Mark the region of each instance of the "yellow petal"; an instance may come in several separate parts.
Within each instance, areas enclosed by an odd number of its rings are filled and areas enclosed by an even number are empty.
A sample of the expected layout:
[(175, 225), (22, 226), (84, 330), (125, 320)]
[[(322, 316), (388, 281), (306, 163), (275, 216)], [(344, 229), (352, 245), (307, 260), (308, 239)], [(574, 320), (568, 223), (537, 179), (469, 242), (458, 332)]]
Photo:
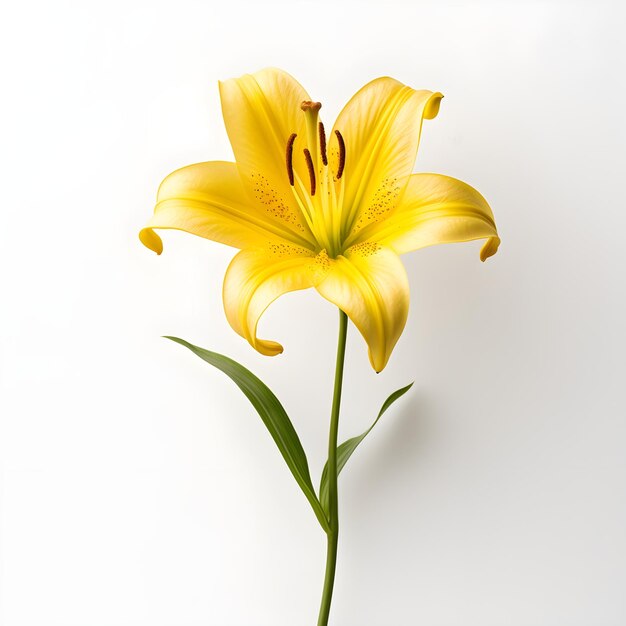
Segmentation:
[(405, 270), (398, 256), (392, 250), (373, 243), (362, 243), (354, 246), (335, 259), (330, 259), (326, 274), (316, 286), (321, 295), (335, 304), (348, 315), (363, 336), (369, 348), (369, 357), (372, 366), (378, 373), (385, 367), (394, 347), (404, 328), (408, 314), (409, 300), (409, 285)]
[(256, 199), (283, 216), (294, 228), (303, 233), (309, 229), (293, 197), (286, 165), (286, 147), (291, 133), (297, 133), (298, 139), (294, 147), (293, 164), (295, 172), (302, 180), (309, 181), (306, 163), (299, 143), (306, 141), (306, 126), (305, 117), (301, 109), (301, 103), (310, 99), (306, 91), (295, 79), (285, 72), (274, 68), (268, 68), (258, 72), (220, 82), (220, 94), (224, 121), (237, 163), (243, 176), (245, 185)]
[[(344, 138), (346, 157), (344, 172), (344, 202), (345, 212), (342, 217), (344, 236), (380, 219), (396, 205), (407, 183), (415, 162), (423, 119), (432, 119), (437, 115), (443, 94), (423, 90), (417, 91), (389, 77), (382, 77), (369, 83), (353, 96), (339, 116), (334, 127)], [(333, 131), (330, 138), (331, 167), (336, 173), (338, 148), (337, 139)]]
[(315, 254), (306, 249), (286, 244), (276, 244), (264, 249), (248, 249), (240, 251), (233, 259), (226, 273), (223, 291), (224, 306), (227, 318), (232, 328), (262, 354), (272, 356), (279, 354), (284, 350), (279, 343), (258, 338), (256, 333), (259, 319), (268, 306), (282, 294), (312, 286), (309, 266), (314, 262)]
[(492, 212), (487, 202), (479, 192), (464, 182), (447, 176), (436, 174), (413, 174), (400, 205), (387, 219), (364, 230), (360, 235), (365, 238), (370, 238), (392, 248), (399, 254), (436, 244), (461, 242), (486, 238), (487, 240), (479, 254), (482, 261), (496, 253), (500, 242), (497, 232)]
[(274, 218), (252, 202), (244, 190), (236, 164), (225, 162), (207, 162), (188, 166), (173, 172), (162, 183), (159, 189), (154, 215), (140, 233), (140, 240), (159, 255), (163, 248), (162, 241), (153, 229), (176, 229), (239, 248), (255, 245), (265, 245), (269, 241), (280, 241), (286, 239), (306, 246), (310, 245), (306, 239), (297, 235), (280, 220)]

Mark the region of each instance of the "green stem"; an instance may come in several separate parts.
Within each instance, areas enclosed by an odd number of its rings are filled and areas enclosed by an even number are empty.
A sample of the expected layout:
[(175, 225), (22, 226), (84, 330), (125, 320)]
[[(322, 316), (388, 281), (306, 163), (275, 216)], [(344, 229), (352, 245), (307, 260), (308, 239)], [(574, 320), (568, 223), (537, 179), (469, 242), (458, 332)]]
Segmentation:
[(318, 626), (327, 626), (329, 617), (335, 576), (339, 527), (338, 516), (337, 455), (338, 427), (342, 387), (348, 319), (345, 313), (339, 310), (339, 330), (333, 399), (330, 424), (328, 458), (329, 515), (329, 529), (327, 533), (327, 560), (324, 585), (318, 621)]

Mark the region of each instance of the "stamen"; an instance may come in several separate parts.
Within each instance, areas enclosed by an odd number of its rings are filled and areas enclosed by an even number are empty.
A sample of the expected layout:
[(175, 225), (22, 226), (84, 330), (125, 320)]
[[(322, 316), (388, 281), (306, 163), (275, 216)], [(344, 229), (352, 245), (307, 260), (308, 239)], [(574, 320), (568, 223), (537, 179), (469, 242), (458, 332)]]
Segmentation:
[(346, 153), (344, 140), (341, 134), (338, 130), (334, 130), (337, 137), (339, 145), (339, 162), (337, 174), (337, 179), (340, 179), (342, 175), (344, 170)]
[(328, 165), (327, 155), (326, 148), (326, 137), (323, 123), (319, 122), (318, 126), (319, 130), (319, 136), (320, 150), (322, 162), (324, 166)]
[(310, 151), (306, 148), (303, 150), (307, 166), (309, 172), (311, 192), (311, 196), (315, 196), (316, 186), (316, 181), (313, 163)]
[(293, 145), (295, 140), (297, 136), (296, 133), (292, 133), (289, 138), (287, 143), (286, 150), (286, 164), (289, 181), (290, 185), (294, 187), (294, 181), (293, 158)]

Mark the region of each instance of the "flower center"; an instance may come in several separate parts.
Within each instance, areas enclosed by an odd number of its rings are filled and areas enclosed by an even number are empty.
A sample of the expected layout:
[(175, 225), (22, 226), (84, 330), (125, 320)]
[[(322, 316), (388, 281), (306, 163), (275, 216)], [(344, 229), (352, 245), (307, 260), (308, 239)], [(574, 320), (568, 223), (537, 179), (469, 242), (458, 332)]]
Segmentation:
[[(325, 129), (323, 124), (317, 117), (322, 106), (320, 102), (308, 101), (301, 102), (301, 108), (305, 115), (307, 134), (307, 147), (302, 150), (310, 178), (310, 195), (315, 196), (317, 186), (316, 181), (316, 170), (315, 163), (318, 153), (324, 167), (328, 166), (327, 147)], [(293, 165), (293, 157), (294, 143), (297, 137), (297, 133), (292, 133), (286, 142), (286, 168), (290, 185), (295, 187), (295, 179)], [(335, 130), (339, 148), (338, 165), (336, 180), (341, 179), (344, 169), (346, 152), (344, 139), (339, 131)]]
[(286, 142), (285, 161), (288, 180), (300, 210), (319, 245), (319, 250), (326, 250), (332, 258), (341, 252), (342, 228), (343, 177), (346, 155), (345, 142), (340, 132), (335, 130), (338, 149), (334, 154), (337, 170), (334, 175), (330, 171), (326, 135), (323, 123), (318, 118), (322, 103), (310, 101), (303, 101), (300, 106), (305, 118), (306, 136), (298, 141), (298, 145), (303, 140), (304, 146), (298, 149), (296, 153), (301, 149), (308, 176), (307, 182), (304, 168), (294, 167), (297, 133), (292, 133)]

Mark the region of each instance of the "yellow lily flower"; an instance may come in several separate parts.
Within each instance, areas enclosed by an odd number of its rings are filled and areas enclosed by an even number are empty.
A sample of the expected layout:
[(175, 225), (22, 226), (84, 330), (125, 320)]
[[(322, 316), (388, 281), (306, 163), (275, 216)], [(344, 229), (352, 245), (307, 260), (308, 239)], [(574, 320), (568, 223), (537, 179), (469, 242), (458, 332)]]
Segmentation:
[(219, 83), (223, 116), (237, 163), (213, 161), (191, 165), (171, 173), (160, 186), (154, 214), (140, 234), (141, 242), (160, 255), (163, 243), (153, 229), (178, 229), (240, 249), (226, 272), (223, 294), (226, 315), (231, 327), (263, 355), (276, 355), (284, 350), (279, 343), (257, 337), (257, 325), (262, 314), (273, 301), (286, 292), (312, 287), (349, 316), (368, 344), (371, 365), (378, 372), (384, 368), (404, 328), (409, 308), (409, 283), (399, 254), (436, 244), (487, 238), (480, 254), (481, 261), (496, 253), (499, 240), (490, 206), (476, 190), (459, 180), (438, 174), (412, 174), (423, 120), (436, 117), (443, 94), (413, 89), (387, 76), (372, 81), (359, 90), (343, 109), (328, 137), (319, 116), (320, 103), (313, 102), (301, 85), (287, 73), (274, 68)]

